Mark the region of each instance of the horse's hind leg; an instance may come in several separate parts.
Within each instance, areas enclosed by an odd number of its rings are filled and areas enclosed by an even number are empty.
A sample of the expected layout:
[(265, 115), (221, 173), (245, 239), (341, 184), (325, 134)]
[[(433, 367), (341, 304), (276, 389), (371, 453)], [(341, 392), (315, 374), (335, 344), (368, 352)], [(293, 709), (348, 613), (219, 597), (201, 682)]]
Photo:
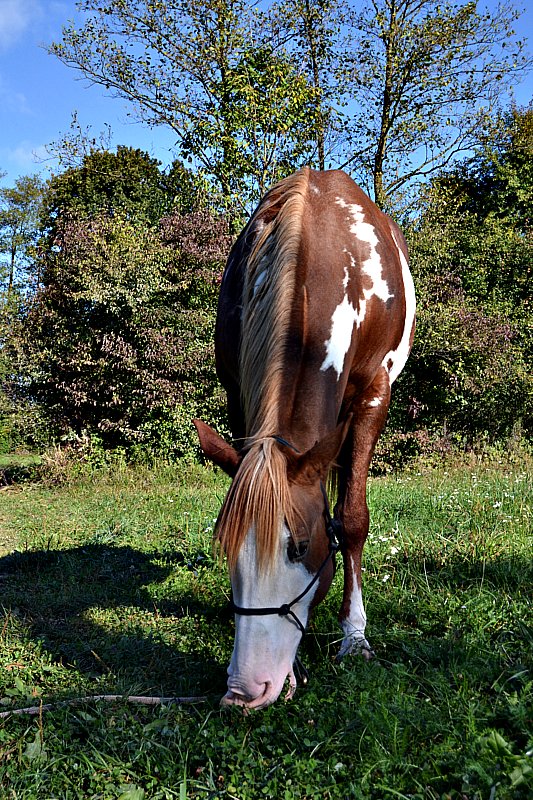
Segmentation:
[(390, 401), (390, 385), (387, 372), (382, 367), (368, 389), (357, 399), (353, 408), (354, 422), (341, 456), (341, 474), (339, 482), (339, 498), (336, 512), (344, 526), (345, 546), (343, 551), (344, 567), (344, 590), (339, 619), (344, 635), (338, 656), (339, 660), (348, 653), (361, 653), (368, 659), (374, 654), (365, 636), (366, 616), (362, 597), (361, 574), (362, 551), (369, 530), (369, 516), (366, 498), (366, 485), (369, 466), (376, 443), (384, 426)]

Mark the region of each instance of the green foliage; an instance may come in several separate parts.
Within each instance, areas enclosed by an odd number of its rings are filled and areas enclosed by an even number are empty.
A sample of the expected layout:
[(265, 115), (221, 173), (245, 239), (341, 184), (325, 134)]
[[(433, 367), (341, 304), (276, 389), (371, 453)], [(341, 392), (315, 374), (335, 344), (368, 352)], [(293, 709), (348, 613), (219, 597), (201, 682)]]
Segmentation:
[(0, 303), (4, 304), (11, 294), (15, 293), (28, 283), (27, 272), (31, 265), (38, 239), (38, 220), (44, 187), (43, 183), (38, 175), (24, 176), (17, 179), (13, 188), (0, 188)]
[(219, 95), (224, 98), (225, 130), (221, 133), (218, 117), (209, 118), (189, 130), (183, 139), (183, 153), (191, 158), (200, 151), (222, 149), (225, 155), (216, 171), (220, 181), (231, 190), (237, 207), (241, 214), (245, 212), (250, 200), (257, 202), (274, 183), (292, 173), (299, 165), (308, 161), (315, 150), (316, 116), (316, 96), (306, 79), (287, 58), (277, 55), (271, 45), (246, 49), (236, 63), (226, 69), (217, 87)]
[(13, 389), (24, 379), (17, 353), (22, 334), (21, 319), (26, 298), (38, 287), (39, 275), (34, 265), (40, 236), (38, 224), (44, 187), (39, 176), (25, 176), (16, 180), (14, 187), (0, 189), (0, 453), (5, 453), (21, 448), (30, 447), (39, 449), (49, 441), (35, 407), (17, 401)]
[[(212, 341), (218, 283), (231, 242), (225, 222), (210, 211), (207, 182), (176, 162), (166, 174), (146, 153), (122, 147), (116, 153), (91, 151), (80, 164), (53, 178), (45, 192), (31, 181), (19, 185), (11, 196), (27, 232), (18, 281), (10, 281), (0, 301), (0, 451), (44, 446), (52, 435), (83, 443), (97, 436), (103, 448), (118, 447), (139, 459), (192, 455), (197, 449), (190, 418), (198, 415), (223, 430), (225, 426), (224, 397), (215, 377)], [(529, 437), (533, 421), (531, 301), (531, 233), (529, 211), (533, 198), (531, 159), (531, 109), (513, 109), (479, 135), (479, 146), (472, 159), (437, 177), (420, 199), (419, 214), (405, 223), (418, 297), (418, 326), (412, 356), (396, 384), (389, 424), (373, 463), (382, 472), (429, 451), (446, 452), (452, 446), (470, 447), (508, 437), (519, 428)], [(306, 115), (318, 113), (320, 94), (309, 95), (307, 81), (298, 82), (289, 59), (256, 47), (224, 74), (232, 108), (227, 113), (233, 127), (255, 125), (256, 114), (275, 140), (279, 126), (298, 139)], [(278, 178), (292, 163), (279, 142), (268, 158)], [(241, 177), (252, 168), (253, 153), (242, 148), (230, 158)], [(287, 82), (293, 84), (294, 115), (283, 103)], [(300, 144), (305, 149), (312, 141), (312, 123)], [(267, 90), (271, 121), (260, 98)]]
[[(174, 456), (192, 452), (193, 443), (190, 418), (199, 413), (214, 421), (220, 414), (220, 400), (215, 381), (211, 341), (216, 295), (216, 282), (221, 270), (221, 257), (228, 238), (222, 223), (214, 220), (207, 211), (183, 217), (176, 214), (163, 219), (160, 233), (122, 215), (96, 215), (89, 220), (67, 218), (59, 221), (55, 250), (47, 253), (43, 271), (44, 290), (35, 298), (26, 320), (26, 353), (33, 366), (33, 379), (25, 389), (28, 396), (40, 402), (57, 431), (98, 434), (107, 446), (142, 446)], [(211, 251), (195, 248), (200, 237), (211, 244)], [(187, 236), (194, 227), (196, 238)]]
[(475, 3), (442, 3), (437, 0), (402, 0), (392, 3), (387, 0), (378, 0), (361, 10), (354, 9), (349, 21), (351, 41), (346, 55), (345, 68), (355, 90), (356, 108), (350, 121), (348, 136), (356, 167), (356, 173), (373, 194), (378, 206), (392, 208), (413, 181), (417, 184), (446, 167), (450, 160), (477, 144), (479, 131), (491, 122), (498, 108), (498, 99), (507, 96), (509, 86), (518, 81), (530, 63), (522, 42), (516, 42), (512, 25), (519, 13), (510, 6), (500, 5), (492, 12), (478, 10)]
[(174, 456), (194, 453), (197, 448), (190, 417), (200, 414), (220, 426), (222, 399), (216, 383), (211, 342), (216, 300), (216, 287), (230, 242), (224, 222), (210, 213), (206, 205), (205, 184), (176, 161), (167, 173), (160, 172), (157, 162), (141, 151), (119, 147), (116, 153), (92, 150), (79, 165), (53, 178), (39, 199), (40, 226), (34, 214), (32, 236), (40, 245), (34, 249), (26, 273), (37, 276), (35, 281), (26, 280), (16, 295), (13, 288), (0, 307), (0, 449), (5, 452), (22, 447), (42, 449), (53, 438), (61, 437), (92, 455), (92, 448), (85, 445), (95, 436), (107, 447), (127, 447), (130, 454)]
[(140, 0), (127, 4), (120, 0), (89, 0), (84, 5), (84, 23), (79, 29), (73, 24), (64, 28), (61, 41), (51, 45), (50, 52), (94, 82), (102, 85), (131, 102), (137, 116), (152, 125), (166, 125), (174, 131), (181, 155), (207, 174), (224, 209), (237, 216), (259, 200), (265, 187), (273, 183), (282, 171), (290, 172), (307, 157), (314, 120), (313, 91), (296, 64), (292, 64), (273, 48), (262, 28), (263, 17), (247, 0), (212, 0), (202, 3), (185, 0), (166, 2)]
[[(400, 386), (409, 396), (409, 410), (413, 424), (431, 429), (437, 427), (446, 434), (458, 436), (466, 444), (472, 445), (486, 433), (493, 440), (509, 436), (516, 421), (521, 418), (526, 429), (530, 430), (533, 409), (531, 377), (523, 349), (510, 319), (501, 305), (497, 308), (484, 307), (466, 298), (460, 290), (444, 286), (439, 280), (437, 284), (419, 288), (418, 332), (408, 368)], [(437, 299), (443, 288), (446, 293), (445, 301)]]
[(159, 168), (160, 163), (141, 150), (118, 145), (116, 153), (106, 150), (94, 150), (85, 156), (80, 166), (71, 168), (52, 178), (47, 189), (42, 216), (42, 226), (45, 230), (51, 228), (51, 239), (56, 235), (55, 225), (67, 215), (84, 219), (103, 213), (134, 219), (148, 225), (157, 225), (160, 218), (172, 208), (172, 197), (167, 190), (164, 177)]
[(441, 184), (454, 191), (462, 207), (482, 219), (494, 218), (512, 230), (527, 234), (530, 226), (530, 213), (533, 191), (533, 104), (525, 108), (511, 107), (509, 111), (495, 119), (492, 125), (480, 134), (480, 144), (474, 157), (463, 168), (459, 167), (441, 180)]
[[(418, 294), (417, 331), (413, 351), (404, 374), (400, 377), (391, 418), (392, 428), (415, 432), (425, 429), (463, 445), (473, 445), (487, 435), (491, 441), (509, 436), (518, 422), (529, 436), (533, 425), (533, 383), (529, 366), (533, 353), (531, 323), (531, 279), (532, 257), (529, 209), (533, 200), (530, 159), (531, 151), (531, 110), (514, 111), (499, 132), (498, 147), (489, 149), (483, 140), (475, 160), (436, 179), (426, 196), (423, 214), (407, 228), (413, 272)], [(412, 435), (408, 441), (416, 448)]]
[(134, 0), (86, 0), (82, 25), (69, 24), (49, 51), (91, 81), (129, 101), (137, 118), (152, 125), (164, 125), (174, 130), (181, 156), (190, 158), (196, 167), (205, 171), (226, 207), (238, 216), (258, 200), (264, 188), (274, 182), (283, 163), (285, 172), (310, 161), (321, 168), (351, 163), (359, 180), (373, 191), (378, 204), (391, 206), (403, 188), (445, 166), (454, 155), (470, 148), (480, 127), (493, 116), (499, 99), (522, 77), (529, 64), (523, 43), (516, 40), (512, 26), (519, 12), (503, 3), (493, 11), (478, 12), (475, 2), (440, 3), (435, 0), (379, 0), (365, 7), (336, 0), (305, 0), (257, 4), (244, 0)]
[(467, 294), (474, 299), (482, 302), (493, 300), (504, 303), (509, 302), (516, 309), (531, 301), (532, 250), (530, 210), (533, 203), (533, 107), (523, 109), (513, 108), (480, 134), (480, 143), (473, 158), (440, 176), (434, 183), (427, 213), (427, 223), (445, 227), (452, 249), (441, 269), (442, 273), (450, 273), (459, 278)]
[(305, 75), (313, 91), (312, 103), (314, 107), (316, 151), (310, 164), (322, 170), (335, 161), (343, 150), (346, 120), (342, 118), (341, 107), (347, 105), (344, 98), (345, 86), (343, 82), (341, 65), (343, 56), (343, 49), (340, 35), (349, 13), (347, 5), (337, 0), (292, 0), (274, 5), (270, 15), (272, 27), (282, 41), (287, 41), (291, 59)]

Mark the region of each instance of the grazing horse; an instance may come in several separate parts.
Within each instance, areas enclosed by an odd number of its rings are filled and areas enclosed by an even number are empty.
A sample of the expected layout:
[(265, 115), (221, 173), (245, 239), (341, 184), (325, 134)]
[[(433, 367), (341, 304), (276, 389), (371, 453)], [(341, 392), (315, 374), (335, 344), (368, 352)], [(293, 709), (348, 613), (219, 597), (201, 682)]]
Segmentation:
[[(228, 690), (222, 702), (260, 709), (275, 701), (289, 678), (288, 698), (296, 689), (294, 666), (298, 648), (311, 608), (325, 596), (335, 571), (332, 555), (340, 544), (344, 568), (344, 592), (339, 618), (344, 635), (338, 656), (358, 652), (370, 658), (372, 652), (365, 636), (366, 617), (361, 593), (361, 557), (370, 524), (365, 493), (369, 464), (388, 412), (391, 386), (407, 360), (415, 330), (415, 298), (405, 242), (399, 229), (343, 171), (318, 172), (305, 168), (275, 185), (265, 196), (231, 250), (221, 286), (215, 336), (217, 372), (227, 394), (229, 420), (235, 446), (230, 445), (203, 422), (195, 421), (204, 454), (234, 478), (217, 520), (216, 535), (227, 555), (236, 621), (234, 649), (228, 672)], [(332, 466), (336, 469), (338, 499), (332, 521), (324, 486)]]

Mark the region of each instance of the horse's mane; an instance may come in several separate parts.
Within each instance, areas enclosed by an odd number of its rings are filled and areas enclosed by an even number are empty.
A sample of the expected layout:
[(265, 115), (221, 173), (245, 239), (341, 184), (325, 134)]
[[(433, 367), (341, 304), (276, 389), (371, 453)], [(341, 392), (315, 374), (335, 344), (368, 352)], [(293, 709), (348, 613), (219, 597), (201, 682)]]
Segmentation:
[(243, 296), (242, 337), (240, 356), (241, 392), (248, 436), (266, 436), (279, 433), (277, 429), (283, 371), (286, 364), (284, 356), (291, 310), (293, 305), (297, 261), (300, 247), (303, 212), (309, 179), (309, 169), (304, 169), (285, 179), (271, 189), (257, 209), (251, 222), (259, 232), (246, 264)]
[(256, 239), (245, 265), (240, 358), (241, 392), (247, 435), (244, 458), (221, 510), (217, 524), (217, 535), (226, 552), (230, 569), (234, 568), (242, 544), (249, 529), (254, 526), (260, 568), (270, 564), (280, 540), (279, 535), (284, 518), (291, 530), (294, 520), (294, 511), (290, 499), (285, 455), (272, 437), (279, 433), (279, 416), (287, 339), (296, 283), (296, 269), (301, 240), (302, 220), (309, 179), (309, 169), (303, 169), (272, 188), (259, 205), (244, 233), (255, 231)]

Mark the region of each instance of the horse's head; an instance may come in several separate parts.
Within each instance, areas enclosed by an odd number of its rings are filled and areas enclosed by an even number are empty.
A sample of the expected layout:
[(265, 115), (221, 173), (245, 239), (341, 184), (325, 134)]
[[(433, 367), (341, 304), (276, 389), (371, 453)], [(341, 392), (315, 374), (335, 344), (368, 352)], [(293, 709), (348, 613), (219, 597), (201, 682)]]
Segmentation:
[(322, 599), (330, 586), (334, 570), (331, 554), (331, 519), (323, 486), (332, 463), (337, 456), (350, 420), (304, 453), (298, 453), (291, 445), (275, 437), (257, 440), (242, 456), (205, 424), (197, 421), (196, 425), (204, 453), (234, 479), (223, 506), (217, 526), (217, 535), (227, 554), (236, 620), (234, 650), (228, 670), (228, 691), (222, 702), (252, 708), (262, 708), (274, 702), (280, 694), (288, 677), (289, 683), (286, 697), (292, 697), (296, 687), (293, 665), (311, 607)]

